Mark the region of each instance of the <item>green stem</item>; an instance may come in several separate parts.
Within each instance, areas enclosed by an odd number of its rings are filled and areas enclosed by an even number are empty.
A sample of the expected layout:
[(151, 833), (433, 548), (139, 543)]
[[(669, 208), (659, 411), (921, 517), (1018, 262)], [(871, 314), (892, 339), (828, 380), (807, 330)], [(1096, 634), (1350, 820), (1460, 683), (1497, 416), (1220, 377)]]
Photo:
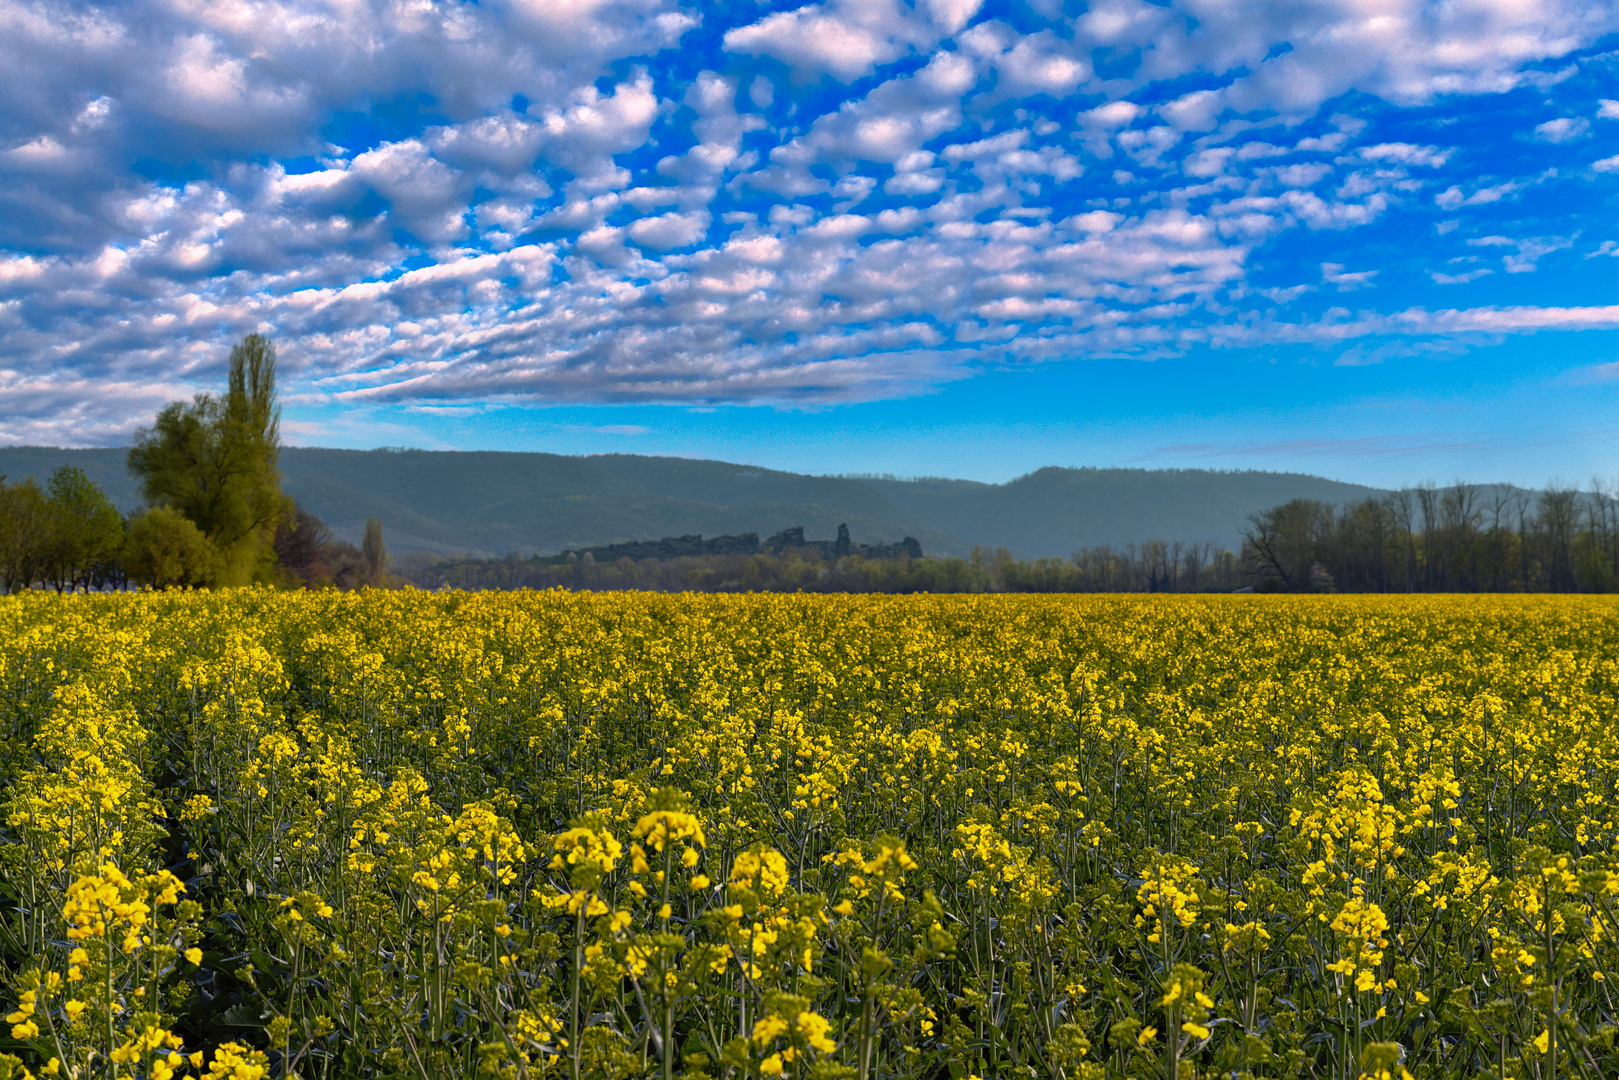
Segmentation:
[(580, 1037), (579, 1033), (581, 978), (581, 971), (583, 959), (583, 938), (586, 906), (589, 898), (586, 902), (581, 904), (576, 919), (575, 951), (572, 979), (570, 1019), (570, 1034), (571, 1080), (579, 1080), (581, 1068)]
[[(659, 963), (662, 976), (660, 991), (663, 1003), (662, 1077), (666, 1080), (673, 1080), (673, 1032), (674, 1010), (670, 995), (667, 970), (662, 970), (667, 962), (667, 956)], [(660, 928), (666, 936), (669, 929), (669, 918), (667, 914), (670, 904), (672, 864), (672, 847), (666, 843), (664, 854), (663, 897), (660, 912)]]

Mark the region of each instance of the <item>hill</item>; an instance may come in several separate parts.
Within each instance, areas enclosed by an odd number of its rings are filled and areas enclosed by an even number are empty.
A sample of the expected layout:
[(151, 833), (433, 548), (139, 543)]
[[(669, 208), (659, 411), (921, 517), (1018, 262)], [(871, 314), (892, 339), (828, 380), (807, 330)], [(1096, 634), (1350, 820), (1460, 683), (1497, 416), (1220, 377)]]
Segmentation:
[(976, 543), (1007, 547), (1026, 556), (1066, 556), (1081, 547), (1123, 544), (1151, 539), (1212, 540), (1234, 550), (1248, 515), (1297, 497), (1340, 503), (1382, 494), (1376, 489), (1303, 474), (1244, 471), (1104, 469), (1047, 467), (1000, 485), (941, 479), (866, 481), (869, 485), (946, 533), (973, 538)]
[[(526, 554), (683, 534), (772, 533), (801, 524), (810, 538), (830, 538), (844, 521), (859, 543), (889, 543), (914, 535), (927, 553), (966, 555), (974, 545), (1006, 546), (1022, 557), (1065, 556), (1080, 547), (1158, 539), (1211, 540), (1233, 547), (1248, 514), (1298, 496), (1339, 502), (1378, 494), (1374, 489), (1303, 474), (1170, 470), (1046, 468), (1000, 485), (960, 480), (814, 476), (715, 461), (624, 455), (567, 456), (539, 453), (287, 448), (282, 453), (283, 487), (346, 538), (358, 540), (368, 515), (383, 520), (391, 550), (493, 556), (516, 550)], [(124, 468), (125, 449), (75, 449), (0, 447), (0, 473), (15, 481), (31, 475), (42, 481), (62, 463), (79, 466), (126, 511), (140, 504), (137, 486)]]

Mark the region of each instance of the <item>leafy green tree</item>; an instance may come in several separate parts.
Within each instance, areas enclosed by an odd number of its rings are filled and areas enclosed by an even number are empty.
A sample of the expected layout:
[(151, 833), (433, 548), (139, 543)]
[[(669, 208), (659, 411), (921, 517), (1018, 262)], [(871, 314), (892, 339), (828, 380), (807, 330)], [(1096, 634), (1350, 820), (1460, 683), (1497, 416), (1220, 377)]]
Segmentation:
[(137, 583), (163, 588), (186, 585), (197, 586), (206, 584), (215, 578), (217, 553), (208, 539), (188, 518), (173, 508), (157, 507), (148, 510), (131, 523), (125, 549), (124, 565), (129, 577)]
[(173, 508), (197, 526), (214, 550), (213, 584), (231, 585), (272, 578), (274, 570), (274, 534), (283, 510), (278, 464), (280, 411), (276, 399), (276, 353), (271, 340), (254, 333), (233, 347), (226, 395), (198, 394), (191, 403), (173, 402), (158, 413), (152, 427), (139, 433), (129, 456), (129, 469), (140, 478), (143, 495), (151, 506)]
[(47, 553), (46, 544), (51, 532), (50, 510), (45, 495), (31, 477), (18, 484), (5, 484), (4, 476), (0, 476), (0, 583), (8, 593), (27, 588), (41, 576)]
[(119, 563), (125, 538), (125, 520), (102, 489), (76, 467), (62, 466), (54, 472), (47, 486), (49, 524), (44, 576), (58, 591), (88, 590), (109, 578), (109, 570)]

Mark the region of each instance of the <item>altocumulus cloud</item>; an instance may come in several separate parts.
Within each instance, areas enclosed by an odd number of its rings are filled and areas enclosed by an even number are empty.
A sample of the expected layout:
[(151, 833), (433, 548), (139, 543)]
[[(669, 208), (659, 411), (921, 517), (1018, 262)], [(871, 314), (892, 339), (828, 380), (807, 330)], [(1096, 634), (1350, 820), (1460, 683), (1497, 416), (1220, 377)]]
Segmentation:
[[(398, 0), (134, 0), (122, 4), (0, 2), (0, 432), (7, 442), (117, 442), (160, 403), (217, 380), (225, 342), (255, 329), (278, 337), (294, 402), (395, 402), (430, 411), (497, 401), (822, 404), (908, 394), (997, 365), (1278, 344), (1471, 338), (1619, 326), (1614, 307), (1504, 303), (1486, 290), (1503, 275), (1605, 265), (1615, 190), (1614, 5), (1583, 0), (1417, 2), (1211, 0), (985, 3), (980, 0), (829, 0), (821, 4)], [(1393, 243), (1408, 265), (1379, 269)]]

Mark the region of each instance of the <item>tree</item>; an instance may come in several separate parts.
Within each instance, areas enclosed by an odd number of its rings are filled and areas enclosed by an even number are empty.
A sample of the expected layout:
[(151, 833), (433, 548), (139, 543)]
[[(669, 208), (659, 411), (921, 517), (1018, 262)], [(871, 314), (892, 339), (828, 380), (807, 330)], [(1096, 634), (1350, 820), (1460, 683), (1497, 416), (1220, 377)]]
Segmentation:
[(288, 497), (274, 539), (274, 549), (278, 568), (292, 582), (310, 587), (330, 579), (330, 568), (327, 564), (327, 555), (333, 540), (330, 528), (319, 518)]
[(275, 529), (284, 511), (279, 483), (279, 407), (276, 402), (276, 354), (271, 340), (252, 333), (232, 349), (226, 395), (199, 394), (189, 403), (175, 401), (160, 411), (151, 429), (140, 431), (128, 458), (129, 469), (140, 478), (142, 493), (151, 506), (172, 508), (192, 522), (207, 538), (215, 553), (213, 583), (227, 585), (267, 579), (273, 574)]
[(0, 583), (8, 593), (27, 588), (41, 576), (47, 551), (46, 546), (50, 533), (50, 512), (46, 497), (32, 478), (8, 486), (0, 475)]
[(1318, 543), (1332, 514), (1329, 507), (1315, 500), (1295, 499), (1278, 506), (1249, 516), (1249, 525), (1244, 529), (1244, 560), (1251, 575), (1262, 579), (1273, 578), (1286, 590), (1301, 590), (1311, 587), (1311, 569), (1317, 561)]
[(380, 518), (368, 517), (366, 523), (362, 544), (362, 551), (368, 584), (380, 584), (384, 577), (387, 555)]
[(186, 585), (199, 586), (212, 581), (216, 571), (214, 564), (217, 554), (206, 536), (184, 515), (172, 508), (159, 507), (148, 510), (131, 523), (125, 550), (125, 567), (130, 578), (138, 583), (163, 588)]
[(63, 465), (54, 472), (48, 484), (49, 537), (43, 576), (59, 591), (88, 590), (108, 579), (110, 570), (119, 563), (125, 539), (125, 520), (102, 489), (77, 468)]
[(1512, 581), (1512, 547), (1520, 541), (1512, 526), (1512, 513), (1514, 502), (1519, 496), (1517, 490), (1498, 484), (1491, 489), (1488, 506), (1491, 517), (1488, 543), (1489, 567), (1488, 591), (1504, 592)]
[(1554, 480), (1540, 494), (1537, 507), (1537, 522), (1543, 545), (1548, 584), (1551, 591), (1574, 591), (1580, 586), (1574, 574), (1573, 543), (1578, 522), (1578, 490)]

